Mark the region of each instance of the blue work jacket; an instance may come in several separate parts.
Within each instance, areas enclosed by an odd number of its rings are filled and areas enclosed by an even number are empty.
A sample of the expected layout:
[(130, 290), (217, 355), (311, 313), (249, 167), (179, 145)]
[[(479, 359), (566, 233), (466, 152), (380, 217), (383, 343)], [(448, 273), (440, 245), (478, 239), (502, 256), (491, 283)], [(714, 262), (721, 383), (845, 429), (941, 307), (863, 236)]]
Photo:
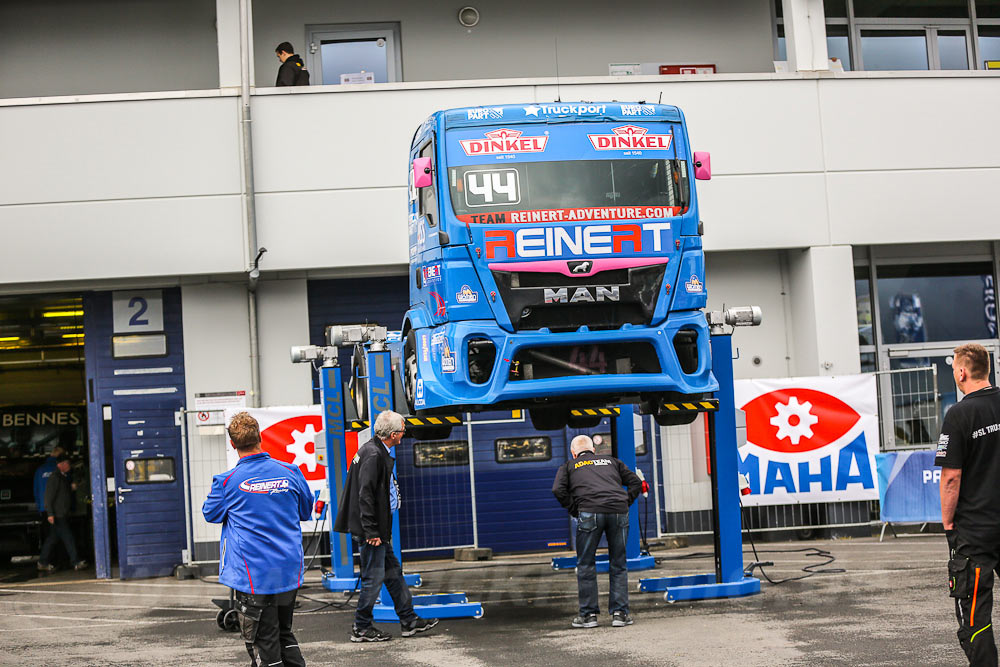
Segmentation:
[(203, 505), (203, 515), (209, 523), (223, 523), (220, 547), (220, 583), (239, 591), (252, 594), (273, 594), (296, 589), (301, 586), (303, 571), (303, 549), (300, 521), (311, 519), (313, 495), (298, 467), (274, 460), (266, 452), (241, 458), (235, 468), (214, 477), (211, 490)]

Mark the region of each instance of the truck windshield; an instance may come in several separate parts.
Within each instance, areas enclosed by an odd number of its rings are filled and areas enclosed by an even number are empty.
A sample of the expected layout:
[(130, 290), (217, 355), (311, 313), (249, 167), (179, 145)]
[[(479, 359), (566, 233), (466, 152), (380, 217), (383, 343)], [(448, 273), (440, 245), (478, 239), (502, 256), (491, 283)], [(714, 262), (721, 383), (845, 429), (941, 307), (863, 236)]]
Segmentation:
[(464, 222), (486, 222), (489, 214), (500, 212), (526, 212), (503, 218), (513, 222), (546, 221), (568, 221), (577, 219), (658, 218), (684, 214), (689, 204), (687, 161), (666, 159), (614, 159), (610, 160), (584, 160), (464, 166), (449, 169), (449, 184), (454, 212)]

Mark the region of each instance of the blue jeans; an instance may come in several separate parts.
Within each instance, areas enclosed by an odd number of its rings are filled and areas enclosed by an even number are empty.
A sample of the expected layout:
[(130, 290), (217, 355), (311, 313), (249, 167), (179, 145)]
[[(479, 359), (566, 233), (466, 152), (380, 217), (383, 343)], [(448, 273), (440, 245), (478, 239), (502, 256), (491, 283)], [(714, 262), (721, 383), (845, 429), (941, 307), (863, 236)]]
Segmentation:
[(611, 614), (618, 611), (629, 613), (626, 544), (629, 528), (629, 514), (580, 512), (577, 525), (577, 572), (580, 615), (599, 614), (598, 593), (595, 562), (596, 551), (602, 535), (606, 535), (610, 561), (609, 565), (610, 591), (608, 610)]
[(391, 543), (383, 542), (378, 546), (373, 546), (362, 540), (359, 544), (361, 573), (361, 586), (354, 624), (357, 629), (364, 630), (373, 624), (373, 609), (380, 595), (383, 583), (388, 590), (401, 623), (410, 623), (418, 618), (413, 609), (412, 598), (403, 576), (401, 565), (393, 552)]

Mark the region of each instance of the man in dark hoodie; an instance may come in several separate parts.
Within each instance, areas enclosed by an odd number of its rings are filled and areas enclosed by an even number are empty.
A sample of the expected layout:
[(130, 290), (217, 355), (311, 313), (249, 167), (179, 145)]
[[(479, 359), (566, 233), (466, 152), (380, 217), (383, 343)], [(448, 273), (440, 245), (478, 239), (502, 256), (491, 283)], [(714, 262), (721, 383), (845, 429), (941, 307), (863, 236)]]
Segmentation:
[(76, 571), (83, 569), (88, 565), (85, 560), (78, 559), (75, 542), (70, 525), (69, 517), (73, 502), (73, 492), (77, 486), (70, 478), (70, 458), (64, 454), (58, 457), (55, 471), (51, 474), (46, 485), (44, 503), (48, 522), (52, 526), (42, 549), (37, 568), (44, 572), (53, 572), (56, 568), (51, 562), (52, 552), (57, 542), (61, 540)]
[(282, 64), (279, 68), (275, 85), (279, 87), (284, 86), (308, 86), (310, 77), (301, 57), (294, 53), (294, 48), (290, 42), (283, 42), (276, 47), (276, 56)]

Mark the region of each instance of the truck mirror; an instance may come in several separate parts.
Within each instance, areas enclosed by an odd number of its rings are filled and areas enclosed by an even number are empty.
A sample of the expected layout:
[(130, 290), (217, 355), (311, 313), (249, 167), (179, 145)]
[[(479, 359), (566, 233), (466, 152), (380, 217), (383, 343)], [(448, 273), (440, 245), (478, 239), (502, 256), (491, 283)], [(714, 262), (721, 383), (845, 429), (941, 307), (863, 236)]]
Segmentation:
[(696, 180), (711, 180), (711, 164), (710, 153), (706, 151), (695, 151), (693, 155), (694, 172)]
[(431, 186), (433, 181), (432, 176), (432, 171), (431, 158), (427, 157), (413, 159), (413, 182), (415, 188), (422, 188)]

